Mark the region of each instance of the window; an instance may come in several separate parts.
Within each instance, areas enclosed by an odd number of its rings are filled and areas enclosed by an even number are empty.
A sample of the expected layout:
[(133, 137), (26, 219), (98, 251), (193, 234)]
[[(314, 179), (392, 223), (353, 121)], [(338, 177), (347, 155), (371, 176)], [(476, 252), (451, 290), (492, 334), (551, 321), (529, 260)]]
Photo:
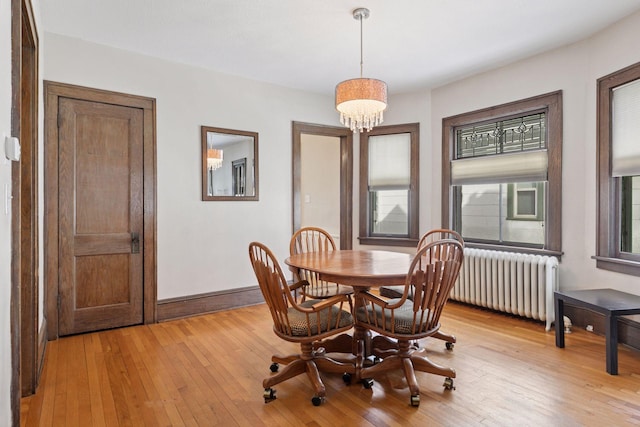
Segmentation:
[(361, 133), (360, 149), (360, 244), (403, 246), (415, 246), (418, 241), (418, 162), (419, 124), (412, 124), (377, 127), (366, 133)]
[(597, 184), (597, 197), (598, 205), (596, 257), (597, 267), (622, 273), (640, 276), (640, 145), (637, 140), (640, 133), (640, 63), (613, 73), (598, 80), (598, 101)]
[(536, 97), (443, 119), (443, 161), (442, 204), (443, 226), (452, 228), (461, 233), (468, 246), (487, 247), (516, 248), (521, 251), (561, 255), (561, 167), (562, 145), (562, 92), (555, 92)]
[(544, 221), (544, 201), (545, 199), (544, 182), (529, 182), (525, 183), (519, 183), (507, 184), (507, 220), (536, 221)]

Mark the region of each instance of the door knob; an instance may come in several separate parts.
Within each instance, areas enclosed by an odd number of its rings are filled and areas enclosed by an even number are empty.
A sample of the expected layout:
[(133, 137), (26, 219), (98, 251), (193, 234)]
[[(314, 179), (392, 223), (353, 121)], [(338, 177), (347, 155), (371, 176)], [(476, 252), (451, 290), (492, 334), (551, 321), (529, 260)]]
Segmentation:
[(135, 232), (131, 232), (131, 253), (139, 253), (140, 251), (140, 244), (139, 233)]

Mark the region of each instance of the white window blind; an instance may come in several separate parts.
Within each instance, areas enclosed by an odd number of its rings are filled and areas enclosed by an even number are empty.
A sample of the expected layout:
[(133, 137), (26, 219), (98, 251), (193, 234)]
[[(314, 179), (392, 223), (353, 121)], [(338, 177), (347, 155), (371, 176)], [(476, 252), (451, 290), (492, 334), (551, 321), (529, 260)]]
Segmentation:
[(451, 161), (451, 184), (456, 185), (506, 183), (547, 181), (547, 150), (541, 150), (506, 154), (460, 159)]
[(373, 136), (369, 137), (369, 188), (372, 190), (376, 188), (387, 187), (409, 187), (410, 181), (411, 133), (402, 133), (398, 134)]
[(640, 175), (640, 79), (612, 89), (612, 176), (616, 177)]

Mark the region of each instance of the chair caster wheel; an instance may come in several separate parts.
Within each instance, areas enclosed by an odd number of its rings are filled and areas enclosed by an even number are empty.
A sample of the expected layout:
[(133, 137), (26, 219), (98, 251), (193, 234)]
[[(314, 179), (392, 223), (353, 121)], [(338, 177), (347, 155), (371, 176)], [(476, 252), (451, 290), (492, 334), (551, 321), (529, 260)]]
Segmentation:
[(418, 395), (412, 395), (410, 401), (411, 406), (416, 407), (418, 407), (420, 404), (420, 396)]
[(445, 377), (444, 383), (443, 385), (446, 390), (455, 390), (455, 387), (453, 383), (453, 379), (449, 377), (447, 377), (446, 379)]
[(345, 384), (349, 385), (351, 382), (352, 377), (351, 374), (347, 373), (344, 373), (342, 377), (343, 380)]
[(450, 342), (446, 342), (446, 344), (445, 345), (447, 350), (453, 350), (454, 346), (454, 343)]
[(362, 379), (361, 381), (365, 389), (372, 389), (374, 383), (373, 379), (369, 378), (365, 378), (367, 379)]
[(264, 391), (263, 396), (266, 404), (267, 403), (276, 399), (276, 390), (271, 388), (266, 388)]
[(323, 403), (324, 399), (324, 397), (323, 397), (316, 396), (312, 397), (311, 401), (314, 406), (319, 406)]
[(279, 371), (279, 364), (275, 362), (270, 365), (270, 371), (274, 373)]

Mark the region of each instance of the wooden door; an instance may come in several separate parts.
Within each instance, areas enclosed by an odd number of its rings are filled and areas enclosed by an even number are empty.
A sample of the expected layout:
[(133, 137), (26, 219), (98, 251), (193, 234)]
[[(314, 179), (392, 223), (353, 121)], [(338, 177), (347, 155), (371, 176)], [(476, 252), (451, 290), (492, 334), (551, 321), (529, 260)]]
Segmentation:
[(143, 109), (60, 97), (58, 108), (59, 145), (58, 162), (59, 178), (58, 211), (59, 279), (58, 320), (59, 334), (64, 335), (143, 323), (143, 246)]

